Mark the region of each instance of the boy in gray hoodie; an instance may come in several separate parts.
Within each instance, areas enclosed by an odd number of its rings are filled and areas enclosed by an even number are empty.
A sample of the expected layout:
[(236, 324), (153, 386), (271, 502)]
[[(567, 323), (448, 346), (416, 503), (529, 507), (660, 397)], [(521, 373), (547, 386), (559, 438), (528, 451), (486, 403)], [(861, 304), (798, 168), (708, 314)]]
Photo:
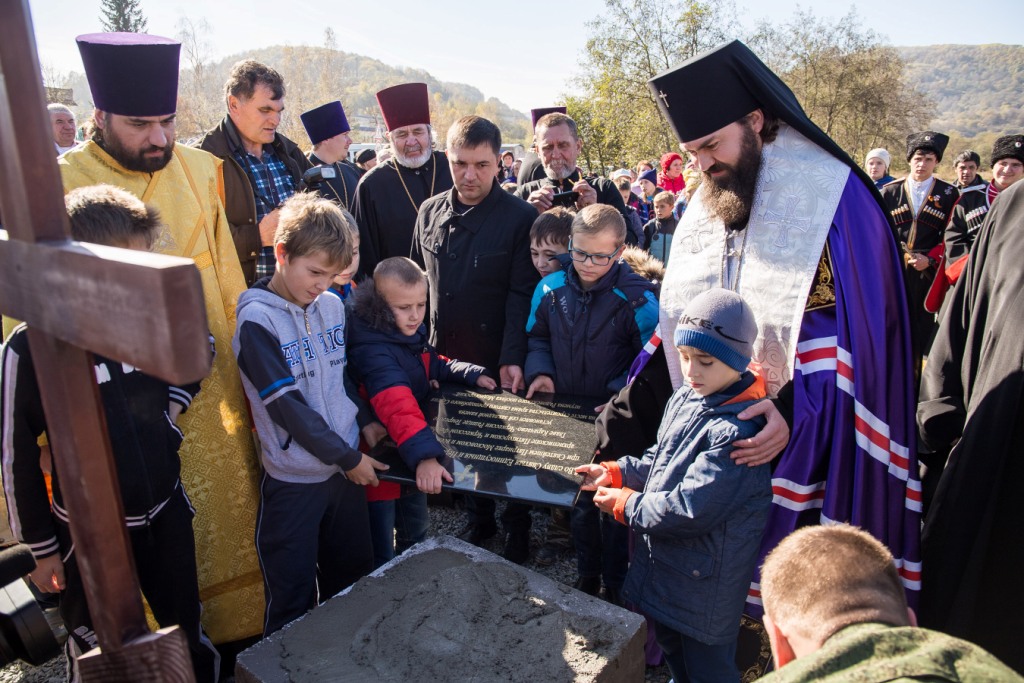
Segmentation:
[(376, 471), (388, 468), (358, 450), (357, 408), (347, 395), (346, 379), (345, 312), (341, 299), (326, 293), (335, 277), (347, 268), (352, 257), (352, 240), (340, 209), (329, 201), (307, 194), (297, 194), (282, 205), (274, 244), (275, 275), (261, 279), (239, 297), (234, 348), (261, 445), (260, 458), (264, 470), (256, 531), (256, 545), (264, 580), (266, 603), (264, 633), (265, 637), (317, 605), (318, 595), (328, 599), (373, 569), (373, 558), (364, 485), (377, 486)]

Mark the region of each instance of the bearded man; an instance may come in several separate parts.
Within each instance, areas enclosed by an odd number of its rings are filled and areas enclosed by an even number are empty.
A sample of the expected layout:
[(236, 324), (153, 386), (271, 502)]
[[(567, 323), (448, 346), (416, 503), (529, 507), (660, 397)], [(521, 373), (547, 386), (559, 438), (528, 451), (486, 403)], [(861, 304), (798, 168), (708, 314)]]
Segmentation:
[(200, 592), (204, 604), (203, 623), (214, 642), (236, 641), (262, 632), (263, 588), (254, 545), (258, 462), (255, 457), (247, 408), (231, 346), (237, 298), (246, 287), (223, 205), (222, 161), (207, 152), (174, 144), (180, 43), (169, 39), (137, 33), (107, 33), (78, 36), (77, 40), (95, 105), (93, 138), (57, 159), (66, 190), (102, 183), (118, 186), (157, 208), (165, 223), (153, 247), (156, 252), (193, 259), (202, 279), (208, 324), (215, 339), (217, 353), (209, 376), (203, 380), (200, 393), (178, 423), (186, 437), (181, 448), (182, 482), (197, 512), (194, 521)]
[(423, 83), (406, 83), (379, 91), (376, 96), (385, 123), (393, 157), (376, 165), (361, 178), (355, 192), (354, 215), (360, 228), (360, 265), (357, 277), (371, 275), (378, 262), (390, 257), (410, 255), (413, 232), (419, 209), (426, 199), (451, 189), (453, 184), (449, 166), (442, 153), (432, 151), (433, 146), (427, 85)]
[[(913, 419), (914, 397), (906, 303), (900, 272), (901, 262), (891, 226), (870, 178), (806, 116), (790, 89), (742, 43), (734, 41), (693, 58), (649, 81), (652, 94), (703, 178), (679, 224), (661, 295), (661, 330), (673, 330), (690, 299), (711, 287), (725, 287), (741, 294), (755, 313), (759, 330), (752, 367), (765, 379), (771, 398), (739, 414), (742, 419), (765, 413), (768, 425), (755, 437), (738, 441), (732, 457), (739, 464), (760, 465), (782, 451), (773, 474), (773, 503), (761, 550), (765, 554), (794, 528), (810, 524), (849, 521), (862, 527), (890, 546), (912, 601), (919, 587), (920, 484), (916, 477)], [(655, 388), (667, 373), (673, 391), (685, 382), (677, 356), (649, 345), (650, 363), (643, 355), (634, 366), (636, 393), (665, 396)], [(629, 416), (622, 393), (601, 418), (606, 429)], [(701, 576), (692, 565), (678, 567), (669, 580), (678, 581), (680, 593)], [(760, 611), (759, 582), (755, 575), (748, 596), (748, 611), (756, 617)], [(696, 102), (691, 95), (715, 82), (714, 95)]]

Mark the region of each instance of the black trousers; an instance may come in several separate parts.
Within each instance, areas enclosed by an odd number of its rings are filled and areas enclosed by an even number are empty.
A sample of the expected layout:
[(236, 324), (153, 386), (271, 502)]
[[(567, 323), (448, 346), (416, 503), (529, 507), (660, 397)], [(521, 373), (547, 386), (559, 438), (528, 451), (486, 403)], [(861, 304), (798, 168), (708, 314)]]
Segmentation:
[(365, 489), (337, 473), (325, 482), (306, 484), (282, 482), (264, 474), (261, 484), (261, 497), (256, 529), (256, 545), (264, 581), (266, 603), (264, 637), (304, 614), (319, 602), (328, 599), (373, 570), (373, 553)]
[[(186, 635), (196, 679), (200, 683), (217, 681), (221, 658), (200, 625), (201, 606), (198, 587), (194, 537), (192, 523), (194, 512), (180, 484), (167, 502), (147, 526), (128, 527), (131, 546), (141, 589), (158, 623), (163, 627), (178, 625)], [(86, 601), (82, 579), (76, 560), (69, 529), (64, 523), (57, 523), (58, 538), (64, 561), (66, 588), (61, 594), (60, 611), (69, 635), (68, 654), (84, 653), (98, 645)]]
[[(465, 504), (469, 523), (482, 526), (496, 526), (495, 517), (496, 503), (495, 499), (481, 496), (470, 495), (466, 495)], [(505, 532), (509, 533), (520, 532), (529, 532), (533, 521), (530, 515), (530, 504), (509, 501), (506, 506), (501, 516), (502, 525)]]

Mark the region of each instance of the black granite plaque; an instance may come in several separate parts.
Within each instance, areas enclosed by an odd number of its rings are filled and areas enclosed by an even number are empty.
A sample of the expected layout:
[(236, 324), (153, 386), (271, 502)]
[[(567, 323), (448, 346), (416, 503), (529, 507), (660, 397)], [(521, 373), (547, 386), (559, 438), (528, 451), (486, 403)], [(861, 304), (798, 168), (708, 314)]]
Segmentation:
[[(597, 415), (594, 408), (602, 403), (599, 399), (547, 394), (534, 396), (532, 400), (504, 391), (473, 390), (457, 385), (444, 385), (429, 398), (426, 417), (448, 455), (443, 464), (453, 476), (454, 484), (443, 484), (446, 489), (552, 506), (571, 507), (578, 492), (580, 477), (574, 471), (577, 466), (592, 462), (596, 438), (594, 423)], [(373, 455), (391, 467), (381, 479), (414, 484), (415, 478), (392, 445), (374, 450)]]

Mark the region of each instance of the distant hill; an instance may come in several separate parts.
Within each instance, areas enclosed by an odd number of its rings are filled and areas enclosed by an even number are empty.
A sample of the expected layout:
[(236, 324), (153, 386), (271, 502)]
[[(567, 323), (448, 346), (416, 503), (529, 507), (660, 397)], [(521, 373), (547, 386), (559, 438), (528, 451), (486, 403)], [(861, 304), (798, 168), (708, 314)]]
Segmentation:
[(200, 84), (196, 83), (193, 72), (183, 58), (179, 105), (179, 137), (186, 138), (213, 125), (224, 115), (223, 86), (232, 65), (241, 59), (252, 58), (272, 66), (283, 75), (286, 85), (286, 109), (280, 131), (304, 146), (308, 142), (298, 116), (302, 112), (335, 99), (342, 101), (356, 141), (370, 141), (381, 115), (374, 94), (383, 88), (405, 82), (425, 82), (429, 89), (432, 123), (441, 143), (448, 127), (458, 117), (474, 113), (492, 120), (501, 128), (504, 142), (523, 142), (528, 134), (529, 118), (495, 98), (485, 98), (480, 90), (465, 84), (440, 81), (424, 70), (389, 66), (378, 60), (325, 47), (289, 46), (272, 46), (234, 55), (204, 65)]
[(908, 80), (933, 100), (936, 106), (936, 116), (932, 123), (933, 129), (944, 132), (957, 132), (967, 139), (981, 134), (986, 139), (997, 135), (1024, 131), (1024, 45), (942, 45), (896, 48), (906, 63), (906, 72)]
[[(499, 125), (505, 143), (529, 143), (530, 117), (495, 98), (485, 98), (481, 91), (467, 84), (444, 82), (419, 69), (393, 67), (371, 58), (323, 47), (293, 46), (272, 46), (203, 63), (198, 70), (188, 60), (187, 52), (183, 49), (179, 90), (177, 132), (179, 140), (191, 141), (220, 121), (225, 113), (223, 87), (232, 65), (242, 59), (251, 58), (266, 63), (281, 73), (286, 83), (286, 107), (279, 130), (305, 148), (309, 145), (298, 114), (335, 99), (342, 100), (355, 142), (371, 142), (381, 115), (374, 94), (381, 89), (404, 82), (426, 82), (429, 91), (432, 122), (437, 138), (442, 145), (447, 128), (459, 117), (473, 113), (489, 119)], [(91, 115), (92, 105), (88, 83), (83, 73), (59, 74), (57, 81), (45, 85), (73, 90), (74, 108), (81, 124)], [(68, 99), (67, 94), (62, 92), (55, 99)]]

